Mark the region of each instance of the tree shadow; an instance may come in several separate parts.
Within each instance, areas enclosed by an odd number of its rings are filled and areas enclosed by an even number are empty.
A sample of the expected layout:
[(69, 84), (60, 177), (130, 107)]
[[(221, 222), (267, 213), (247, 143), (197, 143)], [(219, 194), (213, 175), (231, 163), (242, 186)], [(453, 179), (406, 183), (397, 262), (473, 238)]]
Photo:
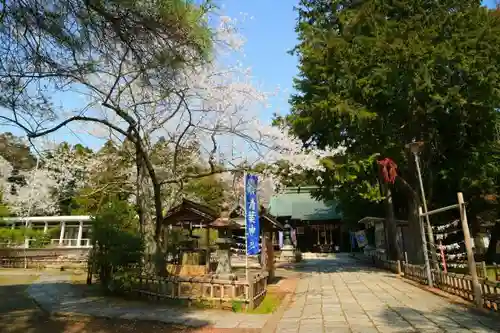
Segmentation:
[(371, 319), (378, 323), (382, 323), (386, 326), (394, 329), (393, 333), (424, 332), (451, 332), (468, 330), (472, 332), (500, 332), (500, 316), (494, 313), (489, 314), (466, 306), (462, 306), (455, 304), (452, 304), (438, 309), (420, 310), (413, 308), (401, 306), (390, 307), (383, 310), (381, 313), (371, 316)]
[(301, 273), (325, 273), (348, 272), (381, 273), (389, 277), (395, 276), (394, 275), (382, 269), (370, 265), (370, 263), (362, 260), (351, 258), (347, 254), (339, 253), (337, 258), (311, 259), (307, 259), (297, 263), (279, 265), (281, 270), (290, 271)]
[[(416, 289), (404, 289), (408, 293), (412, 292), (416, 294), (406, 294), (410, 299), (407, 307), (399, 301), (395, 301), (390, 294), (377, 294), (376, 298), (358, 299), (353, 298), (351, 303), (359, 303), (359, 306), (343, 310), (346, 317), (352, 316), (351, 320), (356, 326), (356, 318), (364, 318), (368, 316), (371, 322), (367, 325), (381, 326), (393, 333), (426, 332), (463, 332), (467, 330), (472, 332), (500, 332), (500, 314), (475, 309), (472, 304), (470, 306), (437, 296), (429, 292), (413, 287)], [(341, 254), (337, 259), (327, 259), (309, 260), (282, 268), (306, 274), (357, 272), (371, 274), (375, 273), (390, 287), (393, 281), (402, 279), (387, 271), (371, 266), (370, 262), (353, 259)], [(306, 296), (317, 300), (322, 298), (322, 288), (310, 289), (306, 288), (296, 292), (295, 298), (304, 300)], [(328, 317), (325, 317), (325, 324), (344, 325), (337, 323), (326, 323)], [(383, 293), (387, 291), (382, 288), (376, 288)], [(389, 298), (387, 302), (381, 300), (385, 297)], [(425, 293), (429, 293), (429, 297), (424, 297)]]
[(125, 302), (119, 303), (118, 299), (109, 302), (104, 299), (91, 300), (87, 298), (78, 299), (67, 294), (70, 290), (71, 285), (63, 283), (50, 283), (43, 287), (58, 288), (64, 294), (59, 300), (55, 294), (53, 300), (46, 300), (47, 304), (60, 302), (61, 304), (52, 306), (50, 310), (59, 311), (59, 315), (51, 314), (46, 311), (40, 302), (41, 298), (35, 302), (28, 294), (29, 284), (4, 284), (0, 285), (0, 332), (5, 333), (99, 333), (166, 332), (172, 333), (189, 331), (195, 328), (202, 328), (210, 325), (209, 320), (199, 319), (190, 313), (195, 309), (179, 308), (163, 305), (155, 305), (144, 302)]

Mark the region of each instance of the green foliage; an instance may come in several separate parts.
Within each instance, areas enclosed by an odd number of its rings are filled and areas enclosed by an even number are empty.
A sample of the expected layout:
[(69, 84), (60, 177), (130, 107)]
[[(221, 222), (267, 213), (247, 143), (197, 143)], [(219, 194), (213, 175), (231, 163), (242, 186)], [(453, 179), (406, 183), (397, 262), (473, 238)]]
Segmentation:
[(0, 222), (2, 217), (8, 217), (10, 214), (8, 206), (2, 203), (2, 196), (0, 193)]
[[(295, 81), (296, 94), (291, 98), (292, 114), (284, 119), (301, 139), (321, 147), (343, 145), (347, 148), (346, 156), (331, 162), (322, 177), (324, 189), (320, 194), (340, 201), (342, 210), (366, 213), (365, 208), (381, 199), (374, 156), (389, 157), (397, 162), (399, 174), (412, 185), (416, 185), (414, 168), (404, 145), (415, 139), (426, 143), (421, 156), (424, 181), (431, 208), (456, 201), (456, 191), (463, 191), (466, 198), (478, 201), (487, 193), (498, 192), (500, 164), (491, 151), (497, 151), (497, 109), (500, 104), (500, 59), (496, 56), (500, 51), (500, 18), (487, 9), (480, 6), (480, 1), (462, 1), (456, 0), (432, 2), (422, 0), (391, 2), (380, 0), (356, 1), (341, 1), (303, 0), (298, 7), (299, 19), (296, 29), (300, 44), (292, 51), (300, 57), (300, 74)], [(408, 199), (401, 202), (401, 207), (396, 207), (396, 214), (407, 214)], [(396, 187), (392, 191), (396, 198), (408, 198), (407, 193)]]
[(189, 197), (193, 197), (199, 203), (207, 206), (218, 212), (219, 212), (225, 200), (225, 191), (228, 190), (217, 175), (197, 179), (193, 179), (187, 183), (184, 189), (185, 194)]
[[(13, 229), (9, 227), (2, 227), (0, 230), (0, 244), (5, 245), (13, 246), (17, 246), (24, 245), (26, 239), (30, 239), (30, 248), (42, 248), (50, 245), (51, 238), (54, 238), (54, 233), (58, 232), (58, 228), (49, 229), (46, 234), (43, 230), (37, 229), (33, 229), (24, 227)], [(58, 233), (56, 237), (59, 237)]]
[(14, 169), (23, 170), (29, 170), (35, 167), (36, 163), (36, 159), (31, 152), (29, 147), (22, 141), (20, 137), (15, 136), (9, 132), (4, 133), (0, 134), (0, 155), (12, 165)]
[(144, 246), (143, 241), (138, 232), (137, 221), (135, 221), (135, 213), (126, 202), (114, 200), (108, 203), (93, 219), (92, 236), (93, 251), (92, 254), (92, 261), (94, 268), (100, 276), (100, 280), (104, 288), (107, 290), (113, 289), (117, 285), (113, 285), (113, 277), (117, 274), (122, 274), (132, 265), (140, 263), (143, 254)]
[(101, 168), (98, 173), (94, 173), (90, 175), (86, 182), (87, 186), (82, 189), (72, 197), (69, 205), (70, 209), (69, 213), (73, 215), (86, 214), (98, 214), (102, 208), (112, 201), (119, 200), (117, 201), (126, 200), (134, 193), (133, 183), (132, 185), (126, 172), (132, 165), (131, 152), (127, 144), (118, 146), (111, 141), (107, 141), (99, 151), (94, 154), (95, 158), (100, 159), (103, 163), (100, 164)]

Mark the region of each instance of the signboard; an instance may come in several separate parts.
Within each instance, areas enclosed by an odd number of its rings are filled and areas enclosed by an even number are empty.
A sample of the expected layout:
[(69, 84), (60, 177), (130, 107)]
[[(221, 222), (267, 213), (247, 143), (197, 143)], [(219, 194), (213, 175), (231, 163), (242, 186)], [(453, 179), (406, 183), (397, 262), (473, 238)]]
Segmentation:
[(363, 230), (355, 232), (356, 241), (358, 245), (358, 247), (362, 248), (363, 247), (367, 246), (368, 244), (365, 234), (365, 232), (366, 231)]
[(260, 252), (259, 245), (259, 238), (260, 234), (259, 225), (259, 213), (257, 197), (258, 179), (256, 175), (245, 174), (245, 223), (246, 239), (247, 255), (255, 255)]

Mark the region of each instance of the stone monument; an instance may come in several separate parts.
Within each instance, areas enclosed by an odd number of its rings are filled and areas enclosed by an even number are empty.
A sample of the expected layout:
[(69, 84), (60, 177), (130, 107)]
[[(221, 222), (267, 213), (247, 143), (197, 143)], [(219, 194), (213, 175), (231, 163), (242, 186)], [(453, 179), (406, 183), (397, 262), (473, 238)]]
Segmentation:
[(215, 274), (221, 279), (234, 279), (237, 277), (232, 273), (231, 260), (231, 244), (233, 244), (232, 234), (232, 230), (240, 227), (237, 223), (233, 221), (229, 218), (229, 212), (223, 211), (220, 217), (212, 223), (211, 222), (210, 227), (218, 230), (218, 237), (216, 241), (218, 248), (216, 252), (216, 255), (218, 263)]
[(295, 262), (295, 250), (291, 240), (291, 227), (287, 222), (284, 226), (283, 235), (283, 246), (281, 250), (280, 261), (287, 262)]

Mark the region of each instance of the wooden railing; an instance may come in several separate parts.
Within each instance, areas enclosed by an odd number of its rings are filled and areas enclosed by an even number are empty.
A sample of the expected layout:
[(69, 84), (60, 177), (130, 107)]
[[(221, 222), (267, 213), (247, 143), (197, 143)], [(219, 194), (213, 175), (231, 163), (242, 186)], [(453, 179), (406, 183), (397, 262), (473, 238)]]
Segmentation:
[(207, 277), (182, 277), (178, 276), (160, 277), (148, 277), (136, 276), (128, 278), (129, 285), (128, 291), (140, 296), (159, 299), (175, 299), (202, 302), (208, 302), (217, 305), (232, 304), (235, 302), (245, 304), (247, 309), (253, 309), (258, 306), (266, 294), (267, 288), (267, 273), (264, 272), (250, 277), (250, 281), (242, 280), (226, 280)]
[(500, 281), (500, 266), (497, 264), (490, 265), (486, 265), (485, 262), (481, 262), (476, 264), (476, 269), (477, 273), (480, 278), (485, 278), (494, 281)]
[[(439, 272), (431, 270), (434, 286), (446, 292), (459, 296), (464, 299), (470, 301), (474, 301), (474, 295), (471, 276), (467, 274), (447, 273)], [(372, 256), (372, 262), (378, 267), (386, 269), (398, 274), (408, 279), (424, 284), (428, 284), (428, 280), (425, 266), (421, 265), (415, 265), (399, 262), (401, 261), (391, 261), (383, 259), (378, 256)], [(499, 307), (500, 303), (500, 282), (490, 280), (483, 278), (479, 278), (479, 282), (481, 286), (482, 294), (482, 304), (487, 308), (496, 311), (500, 311)]]

